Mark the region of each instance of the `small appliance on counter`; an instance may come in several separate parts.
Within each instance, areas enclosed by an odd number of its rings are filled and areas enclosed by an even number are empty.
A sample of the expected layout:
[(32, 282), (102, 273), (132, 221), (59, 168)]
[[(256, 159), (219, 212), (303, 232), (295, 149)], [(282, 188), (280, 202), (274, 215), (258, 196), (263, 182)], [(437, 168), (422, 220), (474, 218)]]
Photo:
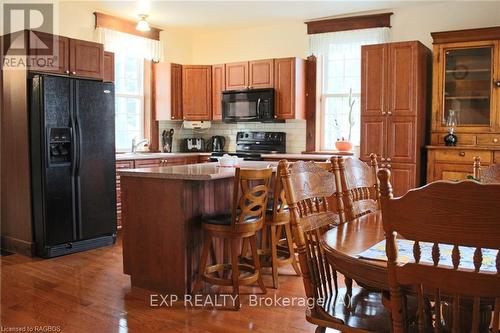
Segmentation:
[(225, 141), (226, 141), (224, 136), (212, 136), (211, 141), (211, 148), (212, 152), (222, 152), (224, 151)]
[(187, 138), (183, 140), (183, 151), (186, 152), (201, 152), (205, 151), (205, 142), (203, 138)]
[(259, 161), (263, 160), (262, 155), (260, 154), (286, 153), (286, 133), (282, 132), (238, 132), (236, 138), (236, 152), (232, 152), (226, 153), (213, 150), (211, 157), (212, 162), (218, 161), (221, 156), (228, 154), (232, 156), (236, 156), (244, 160)]
[(169, 131), (165, 130), (162, 133), (162, 147), (161, 145), (162, 152), (167, 153), (171, 153), (172, 151), (172, 142), (174, 133), (174, 129), (170, 129)]

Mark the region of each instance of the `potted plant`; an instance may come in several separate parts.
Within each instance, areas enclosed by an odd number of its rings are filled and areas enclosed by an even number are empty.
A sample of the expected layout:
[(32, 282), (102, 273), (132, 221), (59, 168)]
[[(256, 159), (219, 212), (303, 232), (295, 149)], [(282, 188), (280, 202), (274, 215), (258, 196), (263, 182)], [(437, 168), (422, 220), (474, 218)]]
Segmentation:
[(338, 151), (350, 151), (353, 149), (353, 145), (351, 141), (352, 130), (355, 124), (355, 121), (353, 113), (353, 107), (355, 103), (355, 101), (352, 97), (352, 89), (351, 87), (349, 94), (349, 99), (348, 103), (349, 107), (348, 118), (349, 126), (348, 137), (346, 141), (342, 135), (342, 139), (337, 139), (335, 146)]

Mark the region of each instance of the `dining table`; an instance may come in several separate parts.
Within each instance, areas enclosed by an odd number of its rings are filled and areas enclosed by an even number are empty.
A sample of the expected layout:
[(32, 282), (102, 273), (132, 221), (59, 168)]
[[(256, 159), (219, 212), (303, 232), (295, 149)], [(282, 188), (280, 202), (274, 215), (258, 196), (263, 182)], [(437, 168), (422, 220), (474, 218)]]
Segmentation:
[[(321, 240), (321, 245), (329, 263), (338, 272), (346, 277), (346, 283), (348, 288), (352, 282), (348, 282), (352, 279), (359, 285), (365, 287), (385, 291), (389, 291), (387, 262), (385, 260), (371, 259), (360, 255), (385, 239), (385, 235), (383, 225), (383, 220), (381, 211), (377, 211), (362, 216), (326, 231)], [(481, 319), (479, 332), (489, 332), (489, 326), (491, 319), (492, 304), (481, 304)], [(460, 309), (462, 318), (469, 318), (472, 303), (464, 299)], [(470, 321), (465, 319), (460, 322), (462, 332), (470, 332)], [(450, 329), (451, 318), (448, 318), (448, 311), (445, 311), (443, 319), (445, 328)]]
[(323, 236), (321, 243), (328, 261), (341, 274), (354, 280), (359, 284), (377, 289), (385, 290), (389, 290), (387, 264), (385, 261), (364, 258), (360, 258), (359, 254), (377, 244), (385, 239), (381, 212), (377, 211), (362, 216), (351, 221), (342, 224), (327, 231)]

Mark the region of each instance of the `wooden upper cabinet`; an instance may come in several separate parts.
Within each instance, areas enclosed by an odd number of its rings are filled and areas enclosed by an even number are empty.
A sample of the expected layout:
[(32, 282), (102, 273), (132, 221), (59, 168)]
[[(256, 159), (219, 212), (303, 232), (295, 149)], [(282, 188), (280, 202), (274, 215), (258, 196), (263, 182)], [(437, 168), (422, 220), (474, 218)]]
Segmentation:
[(249, 61), (249, 89), (266, 88), (272, 88), (274, 85), (274, 59), (269, 59), (265, 60)]
[(186, 120), (211, 120), (212, 116), (212, 105), (211, 78), (212, 70), (211, 66), (191, 65), (183, 66), (182, 75), (183, 117)]
[(224, 91), (225, 85), (225, 64), (220, 64), (218, 65), (212, 65), (212, 106), (213, 110), (212, 117), (213, 120), (222, 120), (222, 91)]
[(434, 45), (433, 117), (433, 130), (438, 130), (442, 132), (448, 132), (446, 122), (451, 110), (455, 111), (458, 121), (456, 132), (461, 133), (477, 133), (500, 132), (500, 49), (500, 40), (486, 40), (478, 41), (438, 44)]
[(362, 46), (361, 93), (361, 137), (360, 158), (367, 162), (371, 153), (377, 154), (379, 158), (379, 167), (391, 169), (393, 174), (392, 183), (396, 195), (402, 195), (409, 189), (422, 184), (419, 171), (422, 167), (421, 152), (425, 144), (425, 127), (427, 89), (429, 82), (427, 76), (430, 51), (417, 41)]
[[(36, 37), (30, 38), (30, 47), (29, 51), (33, 66), (30, 67), (30, 70), (63, 74), (69, 74), (69, 38), (46, 33), (31, 31)], [(45, 48), (49, 45), (53, 45), (53, 49), (47, 51)]]
[(156, 120), (182, 120), (182, 65), (165, 62), (160, 62), (158, 63), (153, 63), (154, 91), (154, 100), (155, 104)]
[(418, 44), (411, 42), (403, 42), (389, 44), (389, 61), (390, 65), (388, 69), (389, 77), (387, 81), (388, 87), (388, 114), (396, 116), (415, 116), (417, 111), (416, 106), (417, 101), (416, 97), (416, 77), (418, 76), (417, 57), (417, 50)]
[(182, 104), (182, 65), (173, 63), (171, 65), (171, 85), (170, 89), (171, 95), (171, 120), (181, 120), (183, 117)]
[(225, 73), (226, 79), (225, 90), (241, 90), (249, 88), (249, 62), (240, 62), (225, 64)]
[(303, 59), (293, 58), (274, 59), (274, 77), (275, 99), (275, 118), (280, 119), (304, 119), (305, 115), (305, 63)]
[(114, 53), (110, 52), (104, 52), (104, 56), (103, 75), (103, 81), (106, 82), (114, 82), (115, 80), (115, 66)]
[(101, 79), (103, 78), (104, 54), (103, 45), (98, 43), (72, 39), (70, 39), (69, 44), (69, 66), (70, 74), (75, 76)]
[(385, 115), (387, 111), (386, 102), (386, 89), (385, 87), (387, 79), (387, 44), (379, 44), (375, 45), (363, 46), (363, 51), (361, 73), (362, 78), (361, 83), (361, 115), (366, 116), (380, 116)]

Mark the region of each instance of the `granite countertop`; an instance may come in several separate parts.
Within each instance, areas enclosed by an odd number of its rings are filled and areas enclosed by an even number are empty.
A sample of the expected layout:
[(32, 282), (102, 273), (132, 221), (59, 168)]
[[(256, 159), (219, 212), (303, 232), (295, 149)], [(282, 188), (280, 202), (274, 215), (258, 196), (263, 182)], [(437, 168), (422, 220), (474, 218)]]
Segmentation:
[(131, 153), (116, 153), (116, 161), (127, 160), (153, 159), (184, 157), (210, 156), (212, 154), (208, 152), (188, 152), (168, 153), (140, 152), (135, 154)]
[[(127, 160), (152, 159), (183, 157), (210, 156), (212, 154), (209, 152), (191, 152), (183, 153), (185, 152), (171, 153), (150, 153), (147, 152), (143, 153), (139, 153), (135, 154), (129, 153), (120, 153), (116, 154), (116, 161)], [(330, 153), (313, 154), (303, 153), (294, 153), (272, 154), (261, 154), (263, 158), (282, 159), (298, 159), (323, 160), (329, 159), (332, 155), (352, 155), (352, 153), (338, 152), (334, 152)]]
[[(220, 167), (216, 161), (211, 163), (208, 163), (159, 167), (155, 167), (132, 169), (117, 170), (118, 174), (122, 176), (126, 176), (144, 178), (173, 179), (180, 180), (186, 180), (203, 181), (234, 177), (235, 171), (235, 167)], [(257, 169), (262, 169), (270, 166), (274, 168), (277, 166), (278, 162), (261, 161), (240, 161), (240, 168)]]

